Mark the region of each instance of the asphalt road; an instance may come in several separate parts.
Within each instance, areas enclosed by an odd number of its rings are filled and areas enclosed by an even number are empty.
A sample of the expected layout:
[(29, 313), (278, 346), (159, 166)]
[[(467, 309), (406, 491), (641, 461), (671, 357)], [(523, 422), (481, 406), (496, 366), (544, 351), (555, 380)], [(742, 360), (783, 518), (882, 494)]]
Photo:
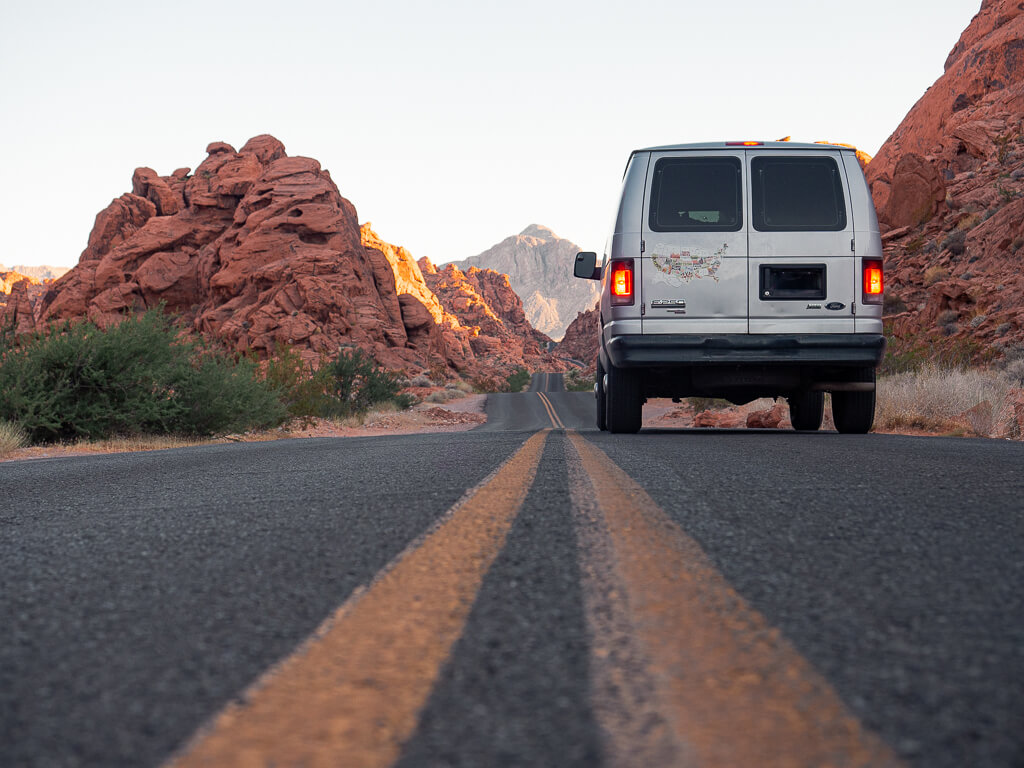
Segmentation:
[(593, 430), (593, 395), (563, 391), (559, 376), (541, 374), (526, 393), (488, 398), (488, 425), (468, 433), (286, 441), (0, 464), (0, 766), (155, 766), (175, 757), (178, 765), (824, 765), (1022, 766), (1024, 755), (1024, 445), (1000, 441), (777, 431), (660, 430), (615, 436)]

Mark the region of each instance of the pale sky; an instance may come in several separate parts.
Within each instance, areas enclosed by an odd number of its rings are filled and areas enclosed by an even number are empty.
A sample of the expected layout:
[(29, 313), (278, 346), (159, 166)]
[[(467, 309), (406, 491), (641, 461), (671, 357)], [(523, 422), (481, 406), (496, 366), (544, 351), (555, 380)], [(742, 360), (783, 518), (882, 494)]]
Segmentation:
[(635, 148), (665, 143), (759, 139), (828, 140), (852, 143), (873, 155), (941, 71), (947, 54), (980, 6), (980, 0), (807, 2), (788, 0), (694, 3), (681, 0), (462, 2), (315, 2), (197, 2), (0, 0), (0, 230), (0, 264), (76, 265), (98, 212), (131, 187), (133, 169), (148, 165), (164, 176), (181, 166), (198, 167), (210, 142), (223, 140), (238, 148), (251, 136), (270, 132), (284, 143), (289, 154), (315, 157), (383, 239), (440, 262), (472, 256), (533, 223), (543, 224), (587, 250), (602, 250), (627, 156)]

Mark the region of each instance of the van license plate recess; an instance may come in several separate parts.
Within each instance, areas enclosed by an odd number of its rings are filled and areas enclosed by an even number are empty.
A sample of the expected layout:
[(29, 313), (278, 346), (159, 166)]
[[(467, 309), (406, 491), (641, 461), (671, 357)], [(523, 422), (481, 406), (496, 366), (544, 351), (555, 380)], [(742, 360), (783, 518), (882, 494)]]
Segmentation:
[(827, 297), (826, 270), (825, 264), (815, 264), (785, 265), (760, 265), (759, 298), (763, 301), (787, 301), (823, 300)]

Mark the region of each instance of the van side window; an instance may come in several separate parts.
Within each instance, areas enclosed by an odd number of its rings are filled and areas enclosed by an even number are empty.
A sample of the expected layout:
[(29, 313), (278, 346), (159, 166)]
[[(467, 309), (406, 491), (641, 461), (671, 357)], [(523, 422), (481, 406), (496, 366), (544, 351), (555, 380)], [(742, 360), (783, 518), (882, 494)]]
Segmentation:
[(752, 220), (754, 229), (760, 231), (839, 231), (846, 229), (846, 214), (842, 182), (837, 165), (832, 158), (788, 157), (773, 157), (763, 156), (752, 159)]
[(741, 179), (741, 162), (737, 157), (705, 157), (701, 158), (662, 158), (655, 164), (651, 204), (649, 214), (650, 230), (661, 232), (694, 231), (738, 231), (742, 228)]

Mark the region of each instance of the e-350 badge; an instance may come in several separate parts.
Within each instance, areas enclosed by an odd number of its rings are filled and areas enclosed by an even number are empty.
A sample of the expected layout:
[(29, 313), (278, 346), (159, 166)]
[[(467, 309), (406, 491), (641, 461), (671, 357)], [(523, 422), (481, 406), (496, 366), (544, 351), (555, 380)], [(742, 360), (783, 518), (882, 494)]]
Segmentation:
[(686, 304), (685, 300), (660, 299), (656, 299), (651, 302), (652, 309), (661, 309), (671, 314), (682, 315), (686, 315)]

